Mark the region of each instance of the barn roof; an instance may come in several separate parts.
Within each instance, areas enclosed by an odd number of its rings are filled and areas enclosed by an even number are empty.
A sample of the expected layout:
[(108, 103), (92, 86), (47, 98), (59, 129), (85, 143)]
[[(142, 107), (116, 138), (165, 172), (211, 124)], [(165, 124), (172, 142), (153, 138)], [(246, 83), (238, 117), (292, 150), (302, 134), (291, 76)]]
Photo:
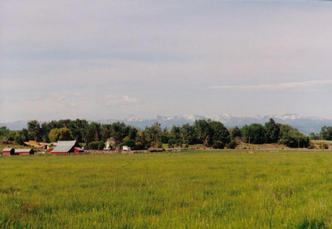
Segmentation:
[(9, 151), (13, 150), (13, 148), (5, 148), (1, 151)]
[(15, 153), (16, 153), (23, 152), (21, 153), (28, 152), (29, 152), (33, 149), (15, 149)]
[(75, 146), (76, 142), (75, 140), (71, 141), (58, 141), (57, 145), (55, 147), (52, 151), (53, 152), (68, 152)]

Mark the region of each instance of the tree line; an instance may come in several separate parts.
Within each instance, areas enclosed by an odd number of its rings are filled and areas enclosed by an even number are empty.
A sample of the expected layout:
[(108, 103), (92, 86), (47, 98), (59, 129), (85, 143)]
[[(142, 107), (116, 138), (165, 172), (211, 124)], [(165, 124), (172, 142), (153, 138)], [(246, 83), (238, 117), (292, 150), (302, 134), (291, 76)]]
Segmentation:
[(312, 133), (309, 135), (310, 139), (315, 140), (332, 140), (332, 126), (324, 126), (320, 129), (322, 130), (318, 133)]
[[(192, 124), (187, 124), (180, 126), (173, 126), (171, 129), (163, 128), (157, 123), (144, 129), (138, 129), (121, 122), (117, 122), (109, 124), (102, 124), (79, 119), (73, 120), (66, 119), (57, 121), (43, 122), (41, 123), (35, 120), (28, 122), (27, 127), (21, 130), (16, 131), (10, 130), (5, 127), (0, 127), (0, 140), (22, 144), (26, 141), (31, 140), (47, 142), (55, 142), (59, 140), (75, 140), (94, 149), (102, 149), (106, 140), (111, 139), (113, 144), (112, 147), (117, 148), (126, 145), (134, 149), (161, 148), (166, 144), (169, 147), (187, 147), (190, 145), (200, 144), (204, 146), (221, 149), (226, 147), (229, 148), (235, 148), (240, 141), (253, 144), (278, 143), (291, 147), (308, 147), (310, 143), (309, 137), (305, 136), (296, 129), (288, 125), (277, 123), (272, 119), (263, 125), (257, 124), (246, 125), (241, 128), (237, 127), (227, 129), (220, 121), (206, 120), (197, 120)], [(331, 140), (332, 138), (332, 127), (331, 129)]]

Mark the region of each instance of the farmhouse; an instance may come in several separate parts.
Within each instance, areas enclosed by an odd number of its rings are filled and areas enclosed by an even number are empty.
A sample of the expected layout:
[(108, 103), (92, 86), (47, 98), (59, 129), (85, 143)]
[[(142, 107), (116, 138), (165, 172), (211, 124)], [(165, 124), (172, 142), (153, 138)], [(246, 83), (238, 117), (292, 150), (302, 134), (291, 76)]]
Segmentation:
[(104, 150), (108, 150), (115, 149), (116, 147), (116, 143), (114, 138), (112, 136), (110, 139), (109, 137), (105, 143), (105, 147)]
[(83, 152), (83, 150), (77, 147), (75, 147), (76, 145), (76, 141), (74, 140), (72, 141), (58, 141), (56, 146), (55, 147), (51, 152), (53, 154), (57, 155), (73, 153), (79, 154), (77, 153)]
[(34, 154), (34, 153), (33, 149), (15, 149), (15, 155), (30, 155)]
[(12, 148), (4, 148), (2, 152), (2, 155), (4, 156), (7, 155), (5, 156), (15, 155), (15, 150)]

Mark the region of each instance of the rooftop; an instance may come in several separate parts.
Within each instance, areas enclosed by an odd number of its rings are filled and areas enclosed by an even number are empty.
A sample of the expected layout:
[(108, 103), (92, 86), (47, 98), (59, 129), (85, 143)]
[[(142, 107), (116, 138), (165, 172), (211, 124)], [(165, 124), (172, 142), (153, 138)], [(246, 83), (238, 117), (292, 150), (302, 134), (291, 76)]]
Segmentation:
[(58, 141), (56, 147), (51, 151), (54, 152), (68, 152), (75, 146), (76, 142), (77, 141), (73, 140), (71, 141)]

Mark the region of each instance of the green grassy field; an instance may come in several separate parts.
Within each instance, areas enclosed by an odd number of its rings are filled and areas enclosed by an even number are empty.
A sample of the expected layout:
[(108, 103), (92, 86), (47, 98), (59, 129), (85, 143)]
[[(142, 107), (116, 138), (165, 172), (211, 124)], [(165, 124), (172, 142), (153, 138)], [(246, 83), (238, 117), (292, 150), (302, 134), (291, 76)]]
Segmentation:
[(0, 228), (172, 228), (332, 228), (332, 152), (257, 152), (252, 154), (242, 151), (193, 151), (181, 153), (166, 153), (131, 155), (93, 155), (59, 156), (0, 157)]

